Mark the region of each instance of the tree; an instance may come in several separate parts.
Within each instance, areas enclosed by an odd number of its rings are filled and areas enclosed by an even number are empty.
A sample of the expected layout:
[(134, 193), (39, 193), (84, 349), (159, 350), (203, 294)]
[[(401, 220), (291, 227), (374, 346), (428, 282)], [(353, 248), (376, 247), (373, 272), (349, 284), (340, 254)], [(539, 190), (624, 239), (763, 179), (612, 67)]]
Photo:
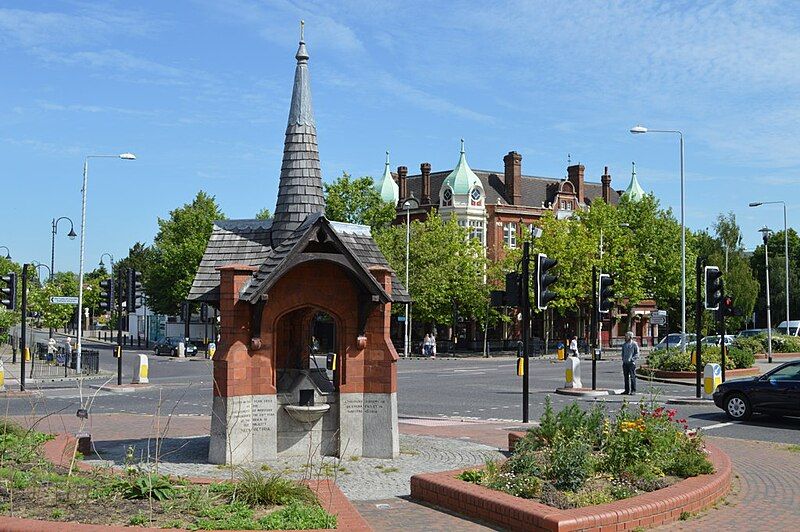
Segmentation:
[[(779, 231), (770, 235), (768, 242), (770, 285), (770, 297), (772, 324), (774, 328), (784, 319), (786, 311), (785, 286), (784, 231)], [(800, 264), (800, 238), (795, 230), (790, 228), (788, 235), (789, 254), (790, 318), (795, 319), (800, 319), (800, 279), (798, 275), (798, 268)], [(765, 268), (764, 245), (757, 246), (750, 258), (749, 263), (755, 277), (760, 284), (755, 310), (761, 324), (766, 327)]]
[[(486, 266), (483, 248), (479, 241), (469, 238), (468, 231), (459, 225), (454, 217), (444, 221), (435, 211), (424, 222), (412, 221), (411, 228), (409, 263), (410, 279), (408, 289), (413, 301), (413, 312), (414, 318), (430, 324), (452, 323), (455, 314), (472, 318), (481, 318), (486, 311), (488, 286), (484, 281)], [(406, 226), (393, 226), (374, 235), (379, 247), (395, 272), (404, 272), (406, 256)]]
[[(50, 297), (57, 296), (78, 296), (78, 280), (73, 272), (57, 272), (51, 281), (46, 282), (43, 286), (37, 286), (31, 289), (28, 302), (30, 311), (39, 313), (42, 325), (49, 328), (59, 328), (67, 324), (75, 315), (76, 307), (72, 305), (63, 305), (50, 303)], [(94, 295), (91, 290), (86, 289), (84, 293), (84, 301), (86, 308), (90, 308), (94, 305), (91, 300)]]
[(144, 281), (145, 290), (149, 297), (150, 306), (156, 312), (162, 314), (176, 314), (187, 296), (213, 228), (213, 221), (225, 218), (214, 197), (200, 191), (192, 202), (170, 212), (170, 219), (158, 219), (159, 229), (152, 247), (152, 262)]
[(397, 215), (395, 205), (389, 202), (384, 202), (374, 187), (373, 178), (366, 176), (353, 180), (349, 174), (344, 173), (341, 177), (332, 183), (324, 185), (326, 204), (326, 217), (330, 220), (364, 225), (368, 225), (376, 232), (388, 227)]
[(272, 217), (271, 212), (268, 208), (263, 208), (255, 215), (255, 219), (260, 220), (267, 220), (271, 218)]

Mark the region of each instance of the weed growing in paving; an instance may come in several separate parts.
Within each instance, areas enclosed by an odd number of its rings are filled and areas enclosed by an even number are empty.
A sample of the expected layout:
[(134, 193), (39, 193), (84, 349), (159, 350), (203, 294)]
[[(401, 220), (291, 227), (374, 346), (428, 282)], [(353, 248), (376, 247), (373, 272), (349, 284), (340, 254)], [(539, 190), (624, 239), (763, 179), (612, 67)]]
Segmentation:
[(158, 526), (164, 528), (265, 530), (279, 528), (286, 529), (335, 528), (337, 519), (322, 508), (313, 492), (305, 485), (278, 475), (265, 476), (257, 471), (242, 471), (240, 481), (199, 486), (141, 469), (130, 461), (123, 475), (116, 475), (111, 471), (73, 471), (55, 466), (41, 457), (40, 445), (50, 437), (37, 432), (26, 430), (7, 422), (0, 422), (0, 514), (39, 519), (74, 521), (104, 525)]
[(539, 426), (528, 431), (525, 437), (517, 442), (512, 456), (505, 462), (488, 461), (485, 468), (465, 471), (459, 475), (460, 479), (524, 498), (536, 499), (545, 504), (565, 509), (606, 503), (662, 488), (684, 478), (713, 472), (713, 467), (706, 457), (701, 436), (688, 431), (685, 420), (675, 418), (675, 412), (643, 402), (636, 408), (625, 404), (615, 417), (610, 417), (600, 404), (587, 413), (573, 403), (556, 414), (548, 398)]

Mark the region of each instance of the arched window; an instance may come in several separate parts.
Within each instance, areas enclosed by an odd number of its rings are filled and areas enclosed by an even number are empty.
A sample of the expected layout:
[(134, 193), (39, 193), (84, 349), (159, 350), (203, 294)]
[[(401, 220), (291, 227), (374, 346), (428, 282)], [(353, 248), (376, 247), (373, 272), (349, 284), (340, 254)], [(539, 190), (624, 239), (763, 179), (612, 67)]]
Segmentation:
[(482, 206), (483, 202), (483, 195), (480, 189), (476, 187), (470, 191), (470, 206)]
[(452, 206), (453, 202), (453, 193), (451, 188), (446, 187), (442, 194), (442, 199), (441, 206), (446, 207)]

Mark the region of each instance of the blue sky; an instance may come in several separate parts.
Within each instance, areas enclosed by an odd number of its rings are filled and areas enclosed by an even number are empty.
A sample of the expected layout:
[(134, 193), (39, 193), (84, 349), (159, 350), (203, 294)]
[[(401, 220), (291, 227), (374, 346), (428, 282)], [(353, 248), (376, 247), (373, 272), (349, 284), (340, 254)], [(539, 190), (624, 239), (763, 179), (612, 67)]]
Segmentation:
[[(393, 167), (405, 163), (413, 174), (424, 160), (436, 170), (454, 166), (462, 136), (472, 168), (502, 169), (502, 155), (513, 149), (522, 153), (525, 174), (563, 177), (568, 155), (585, 165), (588, 178), (598, 182), (604, 166), (610, 166), (615, 188), (627, 187), (633, 160), (644, 188), (678, 211), (678, 139), (667, 135), (632, 136), (627, 130), (638, 122), (652, 128), (682, 129), (686, 134), (687, 224), (692, 228), (710, 227), (718, 212), (733, 210), (743, 226), (747, 248), (759, 242), (758, 227), (782, 225), (780, 208), (747, 209), (748, 201), (787, 199), (791, 226), (800, 214), (792, 193), (800, 182), (800, 9), (793, 2), (391, 2), (387, 1), (311, 2), (232, 0), (105, 2), (0, 0), (0, 202), (0, 245), (9, 246), (16, 260), (49, 262), (51, 217), (68, 216), (79, 224), (82, 164), (85, 154), (135, 152), (138, 161), (92, 160), (90, 170), (86, 259), (91, 268), (105, 251), (122, 258), (133, 241), (153, 242), (158, 218), (191, 199), (200, 188), (216, 196), (228, 218), (252, 217), (262, 207), (274, 208), (300, 21), (304, 18), (324, 179), (336, 179), (343, 170), (355, 175), (378, 175), (388, 148)], [(56, 269), (78, 269), (78, 240), (68, 241), (65, 223), (57, 240)]]

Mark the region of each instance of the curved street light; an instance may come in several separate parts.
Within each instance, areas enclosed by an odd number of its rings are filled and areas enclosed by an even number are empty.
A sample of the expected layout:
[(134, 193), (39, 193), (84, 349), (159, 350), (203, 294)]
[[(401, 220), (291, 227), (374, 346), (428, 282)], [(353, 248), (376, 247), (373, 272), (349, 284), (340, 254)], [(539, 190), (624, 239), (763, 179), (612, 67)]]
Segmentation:
[(787, 214), (786, 201), (768, 201), (766, 202), (753, 202), (749, 203), (749, 207), (758, 207), (763, 205), (776, 204), (782, 204), (783, 208), (784, 234), (785, 274), (786, 319), (787, 327), (786, 335), (790, 334), (790, 309), (789, 274), (789, 254), (788, 237)]
[(84, 256), (85, 248), (86, 208), (88, 176), (88, 164), (90, 158), (116, 158), (124, 160), (135, 160), (136, 158), (134, 154), (126, 152), (116, 155), (89, 155), (85, 158), (83, 171), (82, 194), (81, 228), (80, 239), (79, 282), (78, 309), (78, 324), (76, 348), (76, 369), (79, 375), (81, 371), (82, 345), (83, 307)]
[(0, 246), (0, 248), (1, 248), (6, 250), (6, 254), (5, 259), (10, 260), (11, 260), (10, 249), (6, 246)]
[(772, 233), (771, 229), (765, 226), (758, 231), (762, 233), (763, 244), (764, 244), (766, 291), (765, 289), (766, 303), (767, 333), (768, 339), (768, 362), (772, 364), (772, 338), (771, 315), (770, 294), (769, 273), (768, 244), (769, 238)]
[(681, 336), (682, 339), (681, 344), (682, 352), (686, 352), (686, 317), (686, 243), (685, 210), (684, 145), (684, 139), (683, 132), (679, 130), (671, 130), (649, 129), (639, 124), (629, 129), (631, 134), (660, 133), (665, 133), (678, 134), (680, 141), (680, 200), (681, 222)]
[(51, 248), (50, 275), (50, 279), (52, 282), (54, 271), (54, 264), (55, 242), (55, 237), (57, 233), (57, 228), (58, 224), (61, 220), (65, 220), (69, 221), (70, 225), (70, 230), (67, 235), (70, 240), (74, 240), (77, 235), (74, 231), (74, 225), (72, 220), (69, 217), (63, 216), (56, 219), (54, 218), (52, 221)]

